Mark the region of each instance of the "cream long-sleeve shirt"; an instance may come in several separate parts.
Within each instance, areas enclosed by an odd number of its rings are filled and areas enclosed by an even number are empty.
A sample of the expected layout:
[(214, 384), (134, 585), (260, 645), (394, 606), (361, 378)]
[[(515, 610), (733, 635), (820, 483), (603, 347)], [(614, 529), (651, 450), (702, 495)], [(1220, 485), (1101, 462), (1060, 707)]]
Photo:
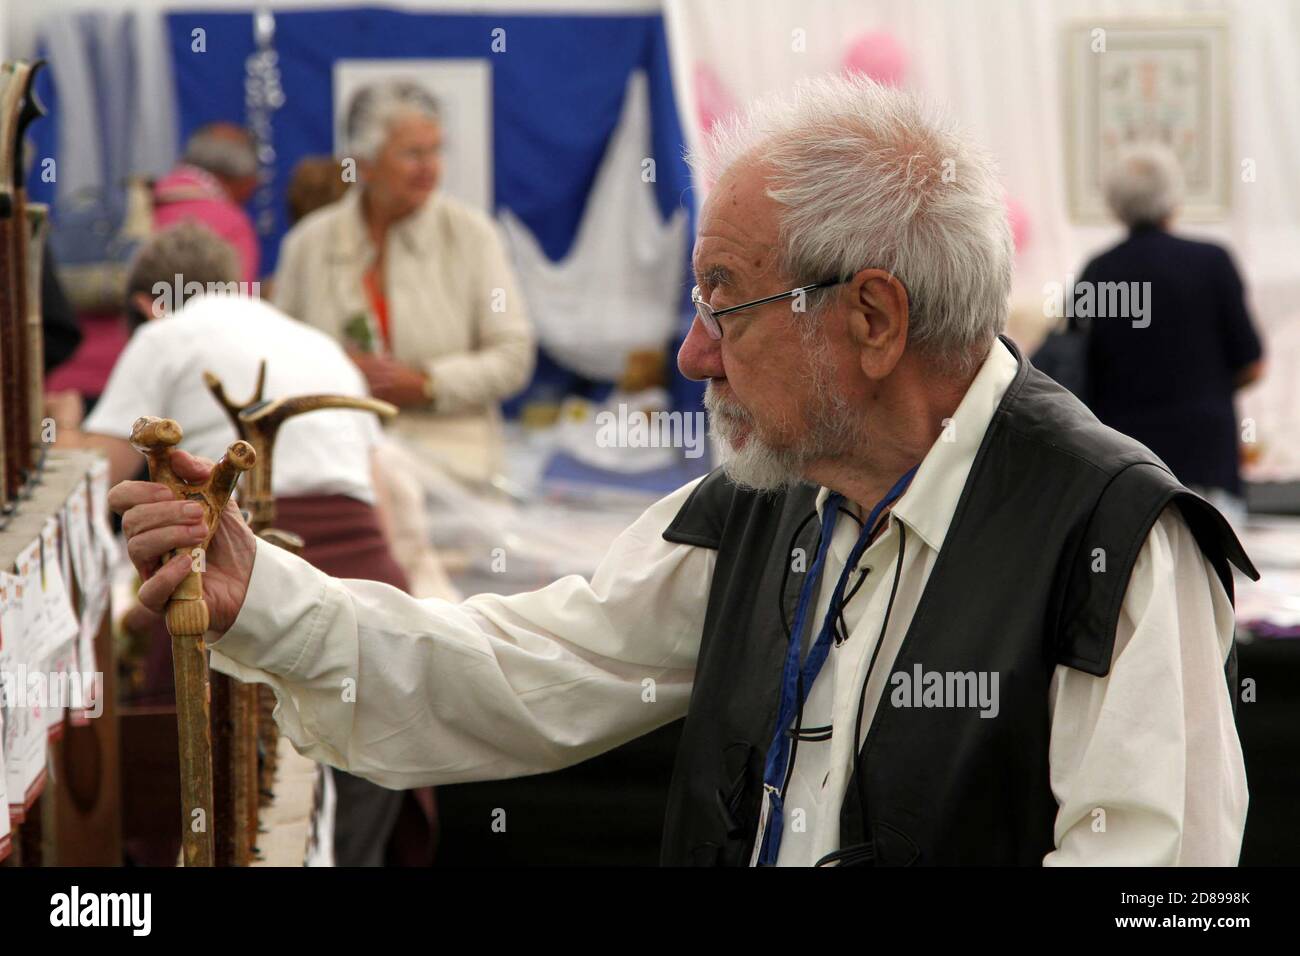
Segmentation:
[[(407, 409), (398, 418), (397, 430), (437, 453), (453, 473), (478, 480), (488, 477), (499, 464), (501, 444), (499, 402), (525, 387), (535, 363), (535, 337), (503, 245), (494, 223), (488, 217), (449, 196), (435, 192), (421, 209), (393, 225), (385, 241), (384, 284), (393, 357), (428, 372), (433, 381), (433, 409)], [(308, 215), (283, 238), (273, 293), (278, 308), (342, 341), (352, 319), (373, 313), (362, 280), (377, 256), (361, 211), (362, 189), (353, 187), (343, 198)]]
[[(244, 680), (268, 683), (277, 694), (277, 723), (303, 753), (391, 787), (463, 782), (554, 770), (602, 752), (685, 714), (715, 560), (713, 550), (664, 541), (662, 535), (695, 483), (657, 502), (615, 541), (589, 581), (570, 575), (539, 591), (507, 596), (482, 594), (458, 604), (410, 598), (381, 584), (331, 579), (292, 556), (259, 541), (248, 595), (235, 625), (213, 647), (213, 667)], [(1157, 520), (1137, 560), (1123, 604), (1112, 669), (1104, 678), (1058, 666), (1051, 689), (1050, 781), (1059, 806), (1050, 864), (1232, 865), (1238, 859), (1247, 800), (1243, 761), (1222, 668), (1232, 639), (1233, 614), (1227, 595), (1176, 510)], [(827, 744), (801, 743), (787, 806), (806, 808), (806, 832), (785, 834), (779, 863), (806, 864), (838, 847), (838, 806), (845, 792), (860, 671), (883, 618), (897, 547), (897, 521), (907, 526), (908, 539), (899, 587), (864, 716), (865, 727), (934, 562), (983, 433), (1015, 370), (1015, 358), (998, 343), (952, 418), (951, 441), (937, 441), (893, 510), (894, 520), (861, 558), (873, 571), (850, 606), (852, 638), (828, 662), (812, 689), (805, 726), (828, 722), (836, 728)], [(846, 519), (836, 529), (823, 582), (835, 582), (855, 532)], [(824, 613), (831, 584), (824, 584), (817, 611)]]

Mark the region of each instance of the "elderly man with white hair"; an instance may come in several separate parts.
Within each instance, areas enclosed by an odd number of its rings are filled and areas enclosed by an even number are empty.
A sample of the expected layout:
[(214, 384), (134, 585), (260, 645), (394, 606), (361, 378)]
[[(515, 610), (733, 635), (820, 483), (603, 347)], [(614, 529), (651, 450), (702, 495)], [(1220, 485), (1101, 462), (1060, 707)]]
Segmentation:
[[(254, 540), (233, 511), (226, 514), (207, 561), (216, 668), (276, 690), (281, 728), (304, 753), (392, 787), (509, 777), (568, 766), (685, 715), (661, 850), (665, 864), (1235, 864), (1248, 800), (1225, 665), (1232, 647), (1231, 563), (1255, 573), (1223, 519), (1138, 444), (1106, 428), (998, 335), (1006, 320), (1012, 245), (991, 163), (919, 101), (863, 80), (823, 78), (756, 105), (714, 137), (696, 161), (714, 186), (702, 211), (694, 256), (697, 317), (678, 357), (683, 373), (708, 382), (708, 407), (729, 455), (725, 466), (657, 502), (616, 540), (590, 581), (571, 575), (533, 593), (420, 602), (381, 585), (332, 579)], [(189, 566), (159, 560), (200, 536), (157, 485), (125, 482), (111, 492), (145, 583), (140, 597), (160, 607)], [(173, 465), (196, 478), (209, 467), (178, 451)], [(545, 825), (510, 807), (510, 827)], [(355, 680), (355, 703), (339, 689)]]
[(1139, 143), (1124, 150), (1104, 181), (1108, 205), (1128, 232), (1123, 241), (1090, 260), (1077, 283), (1081, 296), (1102, 289), (1134, 287), (1145, 291), (1145, 313), (1140, 322), (1125, 321), (1126, 315), (1099, 315), (1075, 321), (1089, 327), (1087, 358), (1088, 404), (1102, 422), (1142, 442), (1159, 456), (1179, 479), (1233, 516), (1245, 513), (1239, 467), (1238, 419), (1234, 407), (1234, 392), (1262, 376), (1264, 351), (1247, 309), (1244, 285), (1228, 251), (1216, 244), (1174, 236), (1168, 231), (1181, 203), (1183, 178), (1177, 159), (1169, 149), (1156, 143)]

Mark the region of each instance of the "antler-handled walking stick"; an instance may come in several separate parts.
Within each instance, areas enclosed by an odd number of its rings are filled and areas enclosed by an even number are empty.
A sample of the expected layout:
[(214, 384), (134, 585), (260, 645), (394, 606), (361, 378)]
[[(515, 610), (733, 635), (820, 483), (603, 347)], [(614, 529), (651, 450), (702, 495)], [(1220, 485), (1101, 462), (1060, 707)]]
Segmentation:
[[(398, 412), (395, 406), (375, 399), (332, 395), (319, 395), (263, 400), (267, 362), (261, 361), (253, 397), (241, 403), (229, 398), (220, 379), (209, 371), (203, 375), (206, 385), (233, 423), (239, 436), (255, 449), (258, 462), (246, 479), (240, 502), (248, 513), (250, 526), (261, 538), (300, 555), (304, 542), (294, 534), (274, 528), (275, 502), (272, 490), (273, 451), (280, 426), (289, 418), (312, 411), (331, 408), (367, 411), (388, 419)], [(230, 683), (228, 690), (231, 728), (230, 761), (231, 804), (234, 812), (233, 853), (237, 862), (251, 856), (257, 827), (257, 807), (270, 799), (276, 764), (277, 734), (273, 718), (274, 696), (265, 686)], [(257, 742), (264, 755), (260, 775), (257, 763)], [(224, 852), (219, 839), (219, 854)]]
[(323, 394), (288, 397), (266, 400), (262, 398), (266, 363), (262, 362), (259, 371), (258, 385), (253, 399), (240, 405), (229, 400), (219, 379), (210, 373), (204, 375), (209, 388), (235, 424), (238, 434), (253, 446), (258, 456), (258, 465), (250, 475), (241, 500), (249, 512), (249, 523), (256, 533), (264, 532), (274, 524), (275, 503), (271, 485), (274, 444), (280, 428), (288, 419), (313, 411), (332, 409), (344, 409), (370, 412), (389, 420), (397, 414), (397, 406), (373, 398)]
[[(221, 809), (216, 824), (215, 849), (218, 865), (248, 866), (254, 859), (260, 789), (269, 789), (270, 777), (265, 788), (259, 787), (257, 747), (258, 736), (258, 702), (261, 697), (257, 685), (247, 685), (225, 675), (212, 676), (212, 719), (214, 731), (214, 777), (215, 797)], [(227, 399), (221, 381), (210, 372), (204, 372), (204, 380), (243, 440), (247, 440), (237, 418), (239, 407)], [(269, 464), (260, 453), (258, 463), (246, 478), (240, 503), (247, 514), (251, 515), (250, 501), (260, 493), (258, 475), (267, 470)], [(260, 399), (265, 386), (266, 364), (264, 359), (260, 364), (253, 398), (246, 405)], [(262, 529), (249, 521), (254, 533), (259, 534)]]
[[(144, 416), (134, 423), (130, 443), (146, 456), (151, 480), (166, 485), (177, 498), (203, 504), (207, 534), (190, 554), (198, 559), (167, 603), (165, 617), (172, 644), (177, 706), (181, 779), (183, 861), (187, 867), (214, 865), (212, 830), (213, 817), (212, 742), (210, 733), (208, 670), (202, 637), (209, 627), (209, 612), (203, 597), (202, 572), (204, 554), (240, 474), (253, 468), (257, 454), (250, 444), (242, 440), (232, 443), (204, 483), (195, 484), (179, 478), (170, 467), (170, 451), (179, 444), (184, 434), (178, 422)], [(177, 550), (167, 560), (184, 551)]]

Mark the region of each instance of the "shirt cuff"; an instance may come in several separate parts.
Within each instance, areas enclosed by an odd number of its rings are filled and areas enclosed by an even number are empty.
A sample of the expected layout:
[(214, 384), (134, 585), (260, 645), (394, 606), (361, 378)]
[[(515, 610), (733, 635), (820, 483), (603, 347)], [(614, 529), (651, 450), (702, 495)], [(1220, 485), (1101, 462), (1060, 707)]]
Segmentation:
[(258, 537), (253, 567), (243, 605), (235, 621), (222, 638), (210, 644), (213, 668), (239, 678), (246, 667), (293, 678), (309, 646), (318, 636), (326, 598), (327, 577), (304, 560)]

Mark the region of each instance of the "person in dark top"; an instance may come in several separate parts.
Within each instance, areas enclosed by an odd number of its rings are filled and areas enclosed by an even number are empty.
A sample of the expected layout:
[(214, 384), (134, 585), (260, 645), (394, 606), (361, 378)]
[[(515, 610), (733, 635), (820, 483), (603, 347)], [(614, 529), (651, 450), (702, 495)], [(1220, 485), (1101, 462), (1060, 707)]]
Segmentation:
[(1239, 500), (1242, 494), (1239, 470), (1239, 426), (1233, 404), (1234, 391), (1258, 379), (1262, 371), (1262, 346), (1246, 307), (1244, 285), (1229, 253), (1219, 245), (1176, 237), (1168, 231), (1181, 197), (1181, 174), (1175, 157), (1162, 146), (1131, 147), (1105, 181), (1107, 204), (1129, 231), (1123, 242), (1090, 260), (1075, 288), (1075, 323), (1090, 325), (1088, 364), (1091, 408), (1102, 422), (1134, 438), (1154, 451), (1183, 483), (1219, 500), (1223, 492)]
[(51, 251), (47, 242), (43, 251), (41, 285), (41, 302), (44, 343), (44, 373), (48, 373), (72, 357), (82, 340), (82, 334), (77, 316), (60, 283)]

